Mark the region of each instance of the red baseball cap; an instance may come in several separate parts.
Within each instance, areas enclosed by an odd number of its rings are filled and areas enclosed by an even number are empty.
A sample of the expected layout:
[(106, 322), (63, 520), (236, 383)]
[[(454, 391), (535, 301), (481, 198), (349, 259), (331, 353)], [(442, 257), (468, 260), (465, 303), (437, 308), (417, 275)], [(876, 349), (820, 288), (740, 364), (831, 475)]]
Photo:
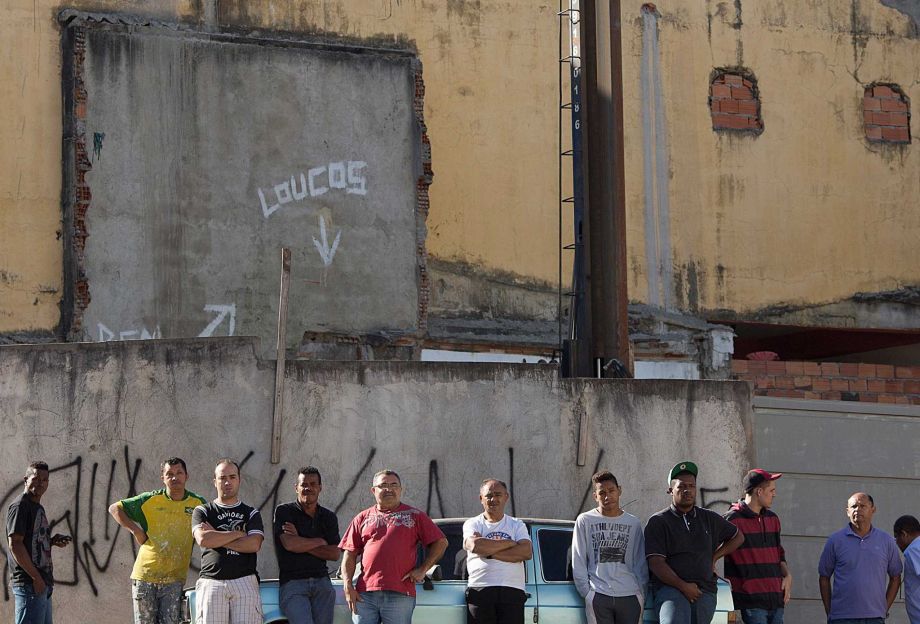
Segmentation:
[(749, 493), (766, 481), (772, 481), (778, 479), (783, 476), (783, 473), (771, 473), (762, 469), (757, 468), (748, 472), (744, 478), (743, 483), (743, 487), (744, 491)]

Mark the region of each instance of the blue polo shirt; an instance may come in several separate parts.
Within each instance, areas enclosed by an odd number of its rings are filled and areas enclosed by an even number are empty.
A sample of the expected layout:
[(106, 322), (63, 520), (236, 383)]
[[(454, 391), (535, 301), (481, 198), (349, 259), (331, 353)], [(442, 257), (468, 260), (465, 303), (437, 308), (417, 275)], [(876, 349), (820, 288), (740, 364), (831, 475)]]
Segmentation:
[(849, 524), (845, 528), (833, 533), (827, 540), (820, 558), (818, 569), (819, 576), (833, 578), (830, 620), (841, 619), (885, 618), (887, 610), (886, 593), (889, 577), (901, 575), (902, 566), (897, 545), (893, 537), (874, 526), (864, 538), (857, 535)]
[(920, 624), (920, 538), (915, 538), (904, 552), (904, 588), (903, 593), (906, 605), (907, 613), (911, 624)]

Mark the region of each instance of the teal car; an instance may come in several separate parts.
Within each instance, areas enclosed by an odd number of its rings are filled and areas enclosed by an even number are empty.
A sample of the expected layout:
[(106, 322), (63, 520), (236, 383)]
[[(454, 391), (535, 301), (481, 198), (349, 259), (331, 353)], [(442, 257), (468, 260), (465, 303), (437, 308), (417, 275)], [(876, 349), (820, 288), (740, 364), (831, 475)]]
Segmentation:
[[(571, 544), (574, 521), (525, 519), (533, 545), (533, 558), (525, 563), (527, 600), (525, 604), (525, 623), (586, 624), (583, 599), (576, 590), (572, 579), (571, 562)], [(424, 582), (419, 584), (413, 622), (421, 624), (466, 624), (465, 590), (466, 586), (466, 552), (462, 546), (462, 526), (465, 519), (435, 519), (447, 538), (449, 545), (439, 564), (433, 567)], [(278, 624), (288, 622), (279, 608), (279, 586), (276, 580), (261, 581), (261, 592), (264, 622)], [(729, 584), (720, 579), (718, 585), (718, 598), (713, 624), (728, 624), (733, 619), (733, 604)], [(351, 618), (345, 602), (341, 579), (333, 579), (337, 595), (334, 624), (351, 624)], [(185, 621), (190, 623), (195, 603), (194, 587), (185, 592)], [(647, 600), (643, 622), (657, 622), (657, 616), (651, 608), (651, 601)]]

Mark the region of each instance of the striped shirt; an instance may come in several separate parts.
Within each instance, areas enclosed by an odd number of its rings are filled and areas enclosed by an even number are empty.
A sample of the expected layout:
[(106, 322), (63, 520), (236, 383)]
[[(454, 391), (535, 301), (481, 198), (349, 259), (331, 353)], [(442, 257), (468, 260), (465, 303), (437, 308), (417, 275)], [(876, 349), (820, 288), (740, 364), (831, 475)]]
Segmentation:
[(781, 525), (778, 516), (767, 508), (757, 514), (742, 501), (737, 501), (724, 517), (734, 524), (743, 533), (745, 540), (739, 548), (725, 557), (725, 576), (731, 582), (734, 604), (737, 609), (749, 609), (754, 608), (772, 610), (784, 607), (783, 576), (781, 563), (786, 561), (780, 537)]

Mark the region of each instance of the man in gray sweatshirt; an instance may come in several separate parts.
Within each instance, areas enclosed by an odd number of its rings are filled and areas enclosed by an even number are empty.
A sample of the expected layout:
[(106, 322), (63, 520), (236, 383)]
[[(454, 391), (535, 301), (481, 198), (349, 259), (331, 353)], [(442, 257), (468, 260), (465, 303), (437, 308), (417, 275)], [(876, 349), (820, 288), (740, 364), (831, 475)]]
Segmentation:
[(624, 511), (619, 504), (622, 491), (615, 476), (610, 471), (601, 471), (592, 476), (593, 495), (598, 507), (579, 515), (576, 519), (572, 545), (573, 575), (576, 588), (584, 598), (588, 624), (637, 624), (641, 619), (648, 573), (642, 528), (639, 519)]

